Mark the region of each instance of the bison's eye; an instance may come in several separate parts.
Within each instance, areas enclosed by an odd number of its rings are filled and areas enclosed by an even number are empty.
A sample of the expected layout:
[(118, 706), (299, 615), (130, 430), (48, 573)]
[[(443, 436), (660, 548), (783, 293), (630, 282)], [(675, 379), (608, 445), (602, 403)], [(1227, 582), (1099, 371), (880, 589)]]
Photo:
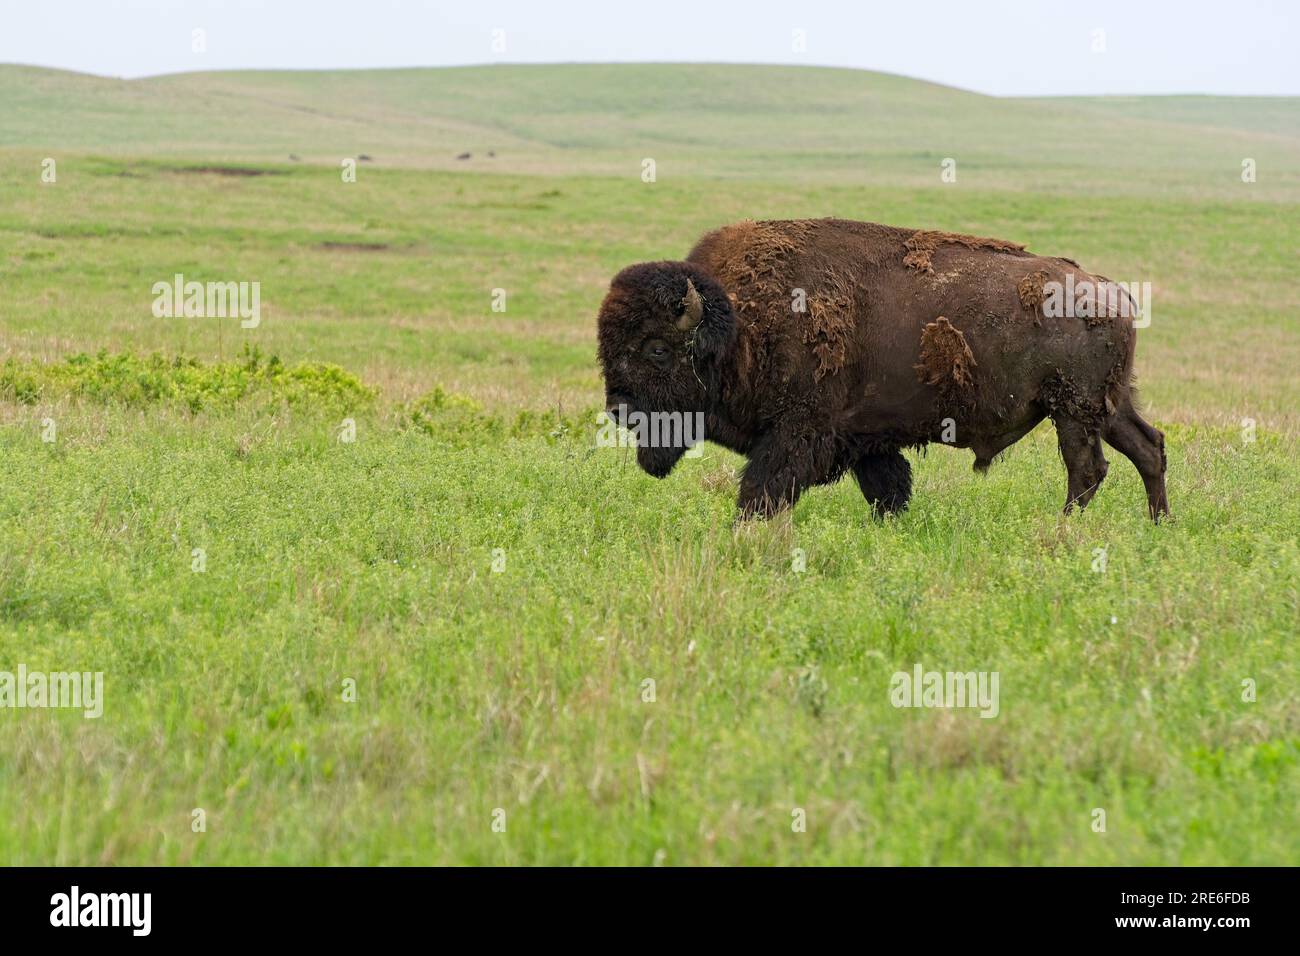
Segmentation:
[(656, 339), (646, 342), (643, 351), (644, 356), (653, 363), (661, 367), (666, 366), (670, 360), (670, 350), (666, 342)]

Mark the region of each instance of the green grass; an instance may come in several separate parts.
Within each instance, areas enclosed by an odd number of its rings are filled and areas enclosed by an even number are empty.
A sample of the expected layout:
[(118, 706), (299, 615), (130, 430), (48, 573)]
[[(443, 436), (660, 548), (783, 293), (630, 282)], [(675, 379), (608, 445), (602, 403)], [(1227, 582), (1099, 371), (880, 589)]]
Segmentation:
[[(177, 76), (130, 83), (0, 66), (0, 573), (0, 670), (103, 670), (104, 717), (53, 710), (0, 710), (0, 863), (470, 863), (1291, 864), (1300, 852), (1293, 810), (1300, 795), (1300, 503), (1297, 499), (1297, 181), (1279, 157), (1296, 153), (1294, 103), (1184, 98), (1001, 101), (892, 77), (837, 70), (636, 66)], [(1004, 236), (1156, 289), (1154, 325), (1140, 334), (1138, 370), (1149, 415), (1168, 435), (1172, 522), (1151, 526), (1136, 471), (1112, 451), (1110, 477), (1086, 513), (1062, 518), (1065, 478), (1050, 428), (1040, 428), (979, 478), (966, 452), (915, 454), (916, 496), (903, 516), (875, 523), (851, 481), (810, 492), (788, 517), (733, 528), (736, 457), (713, 446), (660, 483), (640, 473), (627, 450), (595, 448), (594, 314), (610, 275), (631, 261), (681, 256), (702, 230), (742, 217), (829, 215)], [(154, 318), (150, 286), (179, 272), (198, 280), (261, 281), (263, 321)], [(890, 706), (890, 675), (925, 668), (1000, 673), (1000, 715)], [(195, 168), (251, 166), (274, 174), (236, 178)], [(343, 184), (338, 157), (374, 155)], [(958, 184), (939, 183), (939, 158), (957, 156)], [(1240, 157), (1259, 157), (1260, 181), (1240, 183)], [(641, 156), (658, 158), (658, 182), (640, 182)], [(57, 158), (58, 182), (40, 183), (44, 157)], [(507, 289), (507, 311), (492, 312), (492, 289)], [(791, 831), (793, 809), (807, 811), (807, 832)]]

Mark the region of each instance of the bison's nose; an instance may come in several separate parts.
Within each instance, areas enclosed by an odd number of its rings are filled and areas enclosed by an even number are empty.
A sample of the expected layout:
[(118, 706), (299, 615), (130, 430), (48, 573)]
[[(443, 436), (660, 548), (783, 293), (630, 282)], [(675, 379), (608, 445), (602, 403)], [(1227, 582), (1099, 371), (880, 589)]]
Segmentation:
[(623, 420), (630, 408), (630, 401), (626, 396), (619, 394), (612, 394), (607, 396), (606, 407), (605, 411), (608, 417), (616, 423), (622, 424)]

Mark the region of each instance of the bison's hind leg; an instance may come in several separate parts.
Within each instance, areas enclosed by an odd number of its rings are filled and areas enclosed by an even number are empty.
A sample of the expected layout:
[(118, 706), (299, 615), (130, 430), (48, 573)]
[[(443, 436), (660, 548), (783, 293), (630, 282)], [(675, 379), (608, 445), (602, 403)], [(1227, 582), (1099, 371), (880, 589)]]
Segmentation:
[(1131, 460), (1141, 476), (1146, 490), (1150, 517), (1155, 521), (1170, 514), (1165, 484), (1166, 462), (1164, 434), (1144, 420), (1132, 406), (1131, 399), (1126, 398), (1104, 428), (1103, 434), (1106, 442)]
[(1102, 451), (1100, 435), (1088, 429), (1084, 424), (1073, 418), (1058, 417), (1053, 420), (1057, 431), (1059, 448), (1067, 469), (1068, 479), (1068, 489), (1064, 512), (1069, 513), (1076, 504), (1082, 510), (1089, 503), (1107, 474), (1108, 465)]
[(857, 459), (851, 468), (864, 496), (878, 517), (898, 512), (905, 508), (910, 498), (912, 485), (910, 464), (899, 450), (888, 452), (864, 454)]

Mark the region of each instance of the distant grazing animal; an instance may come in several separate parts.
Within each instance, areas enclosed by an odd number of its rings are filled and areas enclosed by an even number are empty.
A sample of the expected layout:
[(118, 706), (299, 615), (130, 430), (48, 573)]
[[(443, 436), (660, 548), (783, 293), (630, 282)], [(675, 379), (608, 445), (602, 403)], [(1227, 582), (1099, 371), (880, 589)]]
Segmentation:
[[(1064, 510), (1086, 506), (1107, 473), (1102, 440), (1131, 459), (1143, 479), (1151, 518), (1167, 515), (1165, 436), (1142, 419), (1135, 406), (1132, 373), (1136, 335), (1127, 294), (1114, 282), (1083, 271), (1073, 260), (1032, 255), (1020, 245), (1000, 240), (834, 219), (735, 223), (704, 235), (685, 260), (630, 265), (615, 277), (599, 311), (598, 336), (608, 415), (621, 422), (665, 412), (702, 416), (704, 437), (749, 457), (739, 484), (740, 516), (765, 516), (793, 504), (807, 487), (835, 481), (850, 470), (878, 515), (905, 508), (911, 493), (911, 469), (900, 449), (939, 442), (973, 450), (978, 472), (1045, 418), (1053, 420), (1069, 480)], [(686, 451), (685, 443), (656, 443), (638, 435), (637, 461), (648, 474), (664, 478)]]

